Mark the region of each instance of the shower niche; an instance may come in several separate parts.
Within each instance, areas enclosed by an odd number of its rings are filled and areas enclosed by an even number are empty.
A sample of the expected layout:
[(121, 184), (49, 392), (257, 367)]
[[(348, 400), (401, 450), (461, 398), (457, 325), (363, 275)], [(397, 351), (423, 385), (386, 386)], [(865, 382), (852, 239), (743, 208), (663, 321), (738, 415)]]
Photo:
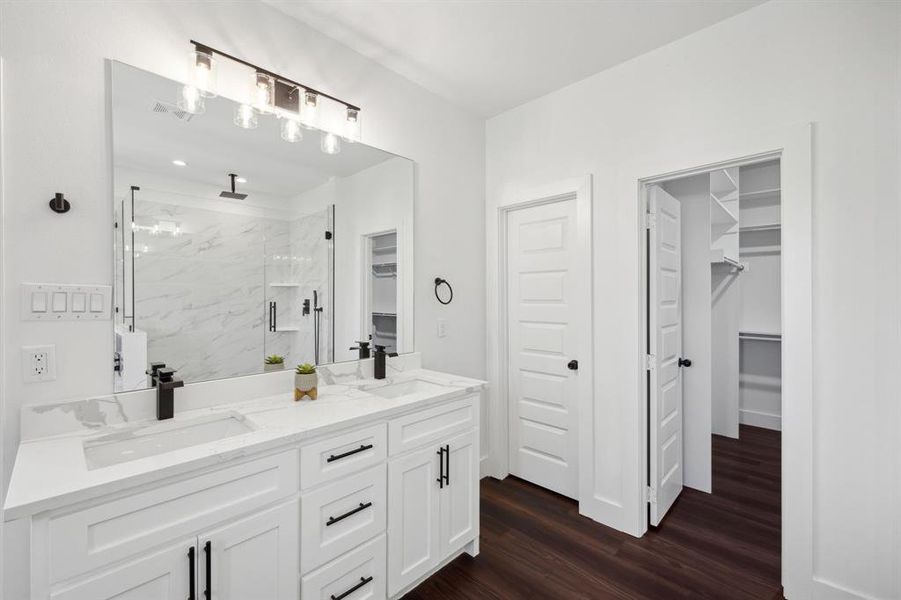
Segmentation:
[[(338, 155), (321, 152), (319, 130), (302, 129), (302, 139), (292, 144), (280, 138), (280, 118), (262, 114), (253, 130), (234, 125), (235, 102), (224, 97), (206, 98), (204, 114), (187, 114), (174, 104), (182, 84), (121, 63), (112, 63), (115, 344), (114, 392), (150, 387), (146, 372), (151, 363), (165, 363), (187, 382), (251, 375), (304, 363), (324, 364), (357, 358), (348, 348), (369, 337), (393, 353), (412, 352), (413, 309), (412, 274), (413, 162), (361, 143), (344, 142)], [(265, 363), (271, 356), (283, 357), (282, 366)]]

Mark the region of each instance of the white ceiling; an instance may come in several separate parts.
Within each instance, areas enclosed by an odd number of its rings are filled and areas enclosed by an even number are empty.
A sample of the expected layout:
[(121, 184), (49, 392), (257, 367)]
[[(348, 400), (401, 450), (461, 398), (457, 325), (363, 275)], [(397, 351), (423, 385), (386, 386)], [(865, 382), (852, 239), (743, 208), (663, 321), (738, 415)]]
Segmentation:
[(589, 76), (761, 4), (761, 0), (337, 0), (263, 0), (277, 8), (454, 103), (482, 116), (492, 116)]

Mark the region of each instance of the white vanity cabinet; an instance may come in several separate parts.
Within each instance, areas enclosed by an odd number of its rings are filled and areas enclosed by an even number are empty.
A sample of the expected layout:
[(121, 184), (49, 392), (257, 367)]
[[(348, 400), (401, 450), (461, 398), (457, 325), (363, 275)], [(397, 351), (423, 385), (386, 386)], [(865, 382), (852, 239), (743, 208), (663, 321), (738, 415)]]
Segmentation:
[(406, 590), (469, 544), (471, 554), (477, 553), (478, 521), (478, 439), (477, 435), (478, 395), (396, 419), (389, 426), (389, 440), (392, 450), (419, 447), (391, 459), (388, 468), (388, 486), (391, 499), (388, 522), (388, 573), (389, 593), (392, 597)]
[(355, 421), (353, 426), (250, 456), (241, 455), (215, 466), (105, 492), (102, 496), (57, 507), (31, 516), (31, 598), (58, 600), (279, 600), (378, 599), (398, 597), (464, 550), (474, 555), (478, 550), (478, 425), (479, 393), (378, 419)]

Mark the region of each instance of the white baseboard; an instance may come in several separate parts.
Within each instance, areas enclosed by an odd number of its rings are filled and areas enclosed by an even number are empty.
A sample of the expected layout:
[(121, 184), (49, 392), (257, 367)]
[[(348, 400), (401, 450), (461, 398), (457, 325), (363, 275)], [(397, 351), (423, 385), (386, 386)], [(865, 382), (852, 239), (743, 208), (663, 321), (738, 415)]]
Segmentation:
[(744, 409), (740, 409), (739, 420), (740, 424), (742, 424), (769, 429), (774, 430), (781, 431), (781, 415), (761, 412)]
[(827, 581), (814, 577), (813, 582), (812, 596), (817, 600), (878, 600), (877, 597), (865, 594), (861, 592), (849, 589)]

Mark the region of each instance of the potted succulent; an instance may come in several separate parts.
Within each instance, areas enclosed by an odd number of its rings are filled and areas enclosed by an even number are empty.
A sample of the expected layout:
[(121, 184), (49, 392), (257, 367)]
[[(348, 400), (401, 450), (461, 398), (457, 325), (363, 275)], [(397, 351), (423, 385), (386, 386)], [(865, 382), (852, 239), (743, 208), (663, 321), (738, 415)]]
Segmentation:
[(295, 401), (301, 400), (304, 396), (308, 396), (311, 400), (316, 400), (318, 393), (318, 378), (315, 366), (308, 363), (297, 365), (295, 372), (294, 397)]
[(284, 356), (276, 355), (270, 355), (265, 358), (264, 365), (264, 372), (276, 371), (284, 369)]

